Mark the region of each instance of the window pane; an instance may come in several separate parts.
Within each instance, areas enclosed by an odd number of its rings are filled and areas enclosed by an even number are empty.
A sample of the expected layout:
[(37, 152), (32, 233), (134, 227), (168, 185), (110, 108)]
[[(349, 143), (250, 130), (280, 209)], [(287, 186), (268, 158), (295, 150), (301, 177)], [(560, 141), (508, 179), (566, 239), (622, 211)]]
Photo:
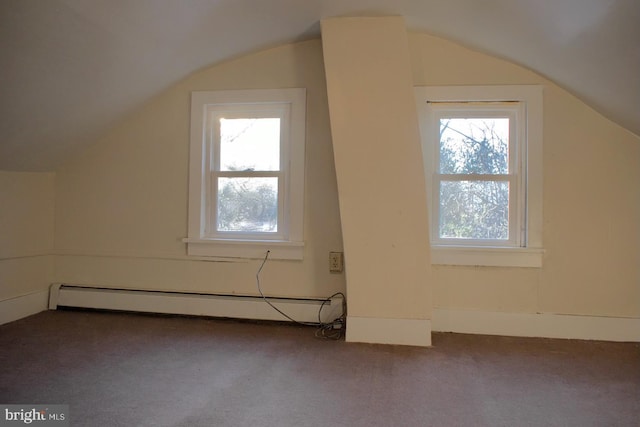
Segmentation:
[(440, 238), (483, 239), (509, 240), (509, 183), (504, 181), (442, 181), (440, 185), (440, 215), (439, 232)]
[(220, 118), (220, 171), (275, 171), (280, 169), (280, 118), (252, 118), (230, 119)]
[(218, 179), (217, 231), (264, 232), (277, 232), (278, 226), (278, 177), (256, 178), (222, 178)]
[(445, 174), (507, 174), (509, 161), (509, 118), (441, 118), (440, 123), (440, 173)]

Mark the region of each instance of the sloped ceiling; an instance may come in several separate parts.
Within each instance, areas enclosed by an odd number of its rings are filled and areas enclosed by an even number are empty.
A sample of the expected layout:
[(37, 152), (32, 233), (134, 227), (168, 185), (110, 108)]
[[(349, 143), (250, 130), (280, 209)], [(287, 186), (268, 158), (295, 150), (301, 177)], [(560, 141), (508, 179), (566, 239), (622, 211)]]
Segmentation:
[(404, 15), (409, 30), (429, 32), (525, 66), (553, 80), (576, 95), (606, 116), (640, 136), (640, 2), (636, 0), (206, 0), (0, 0), (0, 170), (51, 171), (60, 165), (69, 154), (88, 143), (151, 97), (192, 72), (206, 66), (269, 46), (319, 36), (319, 21), (324, 17), (348, 15)]

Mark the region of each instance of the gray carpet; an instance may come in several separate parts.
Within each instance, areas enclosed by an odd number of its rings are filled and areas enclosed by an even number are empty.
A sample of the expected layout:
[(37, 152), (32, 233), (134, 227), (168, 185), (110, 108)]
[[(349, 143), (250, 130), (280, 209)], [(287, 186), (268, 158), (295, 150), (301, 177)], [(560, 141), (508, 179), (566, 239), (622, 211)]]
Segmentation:
[(440, 334), (434, 334), (432, 348), (355, 344), (314, 338), (314, 329), (281, 324), (261, 324), (209, 319), (75, 311), (51, 311), (0, 326), (0, 404), (70, 404), (71, 426), (299, 426), (640, 426), (640, 344)]

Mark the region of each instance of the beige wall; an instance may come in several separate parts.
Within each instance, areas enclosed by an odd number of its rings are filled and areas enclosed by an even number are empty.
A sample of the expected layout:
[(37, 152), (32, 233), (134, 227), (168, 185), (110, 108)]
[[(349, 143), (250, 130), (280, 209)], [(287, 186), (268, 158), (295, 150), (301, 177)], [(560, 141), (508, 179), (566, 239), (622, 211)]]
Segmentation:
[(553, 313), (640, 318), (640, 139), (600, 115), (570, 94), (535, 73), (508, 62), (464, 48), (452, 42), (422, 34), (414, 34), (409, 38), (413, 58), (413, 72), (415, 85), (544, 84), (544, 213), (543, 234), (545, 253), (543, 268), (537, 269), (435, 266), (434, 308), (533, 313)]
[(328, 273), (328, 252), (342, 250), (337, 193), (320, 40), (315, 40), (267, 50), (200, 71), (167, 90), (109, 132), (86, 151), (69, 160), (58, 172), (56, 191), (56, 252), (56, 281), (86, 284), (244, 294), (257, 294), (255, 276), (260, 261), (212, 262), (187, 260), (183, 239), (187, 234), (187, 215), (190, 91), (202, 90), (305, 87), (307, 91), (306, 183), (305, 194), (304, 236), (306, 242), (304, 261), (271, 261), (264, 269), (261, 278), (263, 290), (270, 295), (322, 297), (344, 289), (344, 275)]
[(52, 256), (54, 235), (53, 230), (54, 206), (54, 174), (46, 173), (0, 172), (0, 301), (9, 299), (48, 289), (54, 268)]
[[(273, 261), (264, 271), (264, 286), (269, 294), (297, 296), (323, 296), (345, 288), (344, 276), (328, 274), (327, 252), (342, 248), (337, 192), (320, 40), (314, 40), (267, 50), (200, 71), (164, 92), (106, 134), (88, 150), (69, 160), (56, 174), (56, 194), (56, 281), (166, 289), (198, 290), (254, 294), (257, 261), (231, 263), (187, 261), (182, 237), (186, 236), (189, 100), (190, 90), (290, 87), (308, 88), (307, 169), (305, 213), (305, 239), (307, 243), (304, 262)], [(536, 74), (515, 65), (424, 34), (409, 35), (414, 85), (544, 84), (544, 266), (540, 269), (435, 266), (433, 270), (433, 307), (440, 308), (530, 313), (543, 312), (603, 316), (640, 317), (640, 139), (599, 115), (575, 97)]]
[(427, 208), (418, 120), (410, 70), (411, 66), (404, 20), (399, 17), (378, 17), (374, 18), (333, 18), (321, 22), (335, 160), (337, 172), (342, 227), (348, 264), (347, 287), (349, 302), (349, 317), (400, 319), (431, 319), (431, 292)]

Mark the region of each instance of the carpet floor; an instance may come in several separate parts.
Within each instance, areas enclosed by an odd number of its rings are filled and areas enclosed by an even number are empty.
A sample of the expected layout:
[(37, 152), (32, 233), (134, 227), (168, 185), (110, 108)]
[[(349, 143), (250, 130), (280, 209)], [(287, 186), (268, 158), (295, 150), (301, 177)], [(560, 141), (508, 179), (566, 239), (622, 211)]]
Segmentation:
[(0, 326), (0, 404), (68, 404), (71, 425), (87, 427), (136, 426), (272, 426), (276, 427), (387, 426), (640, 426), (640, 344), (587, 341), (520, 338), (434, 333), (432, 348), (358, 344), (314, 338), (314, 328), (272, 323), (266, 324), (214, 319), (82, 311), (49, 311)]

